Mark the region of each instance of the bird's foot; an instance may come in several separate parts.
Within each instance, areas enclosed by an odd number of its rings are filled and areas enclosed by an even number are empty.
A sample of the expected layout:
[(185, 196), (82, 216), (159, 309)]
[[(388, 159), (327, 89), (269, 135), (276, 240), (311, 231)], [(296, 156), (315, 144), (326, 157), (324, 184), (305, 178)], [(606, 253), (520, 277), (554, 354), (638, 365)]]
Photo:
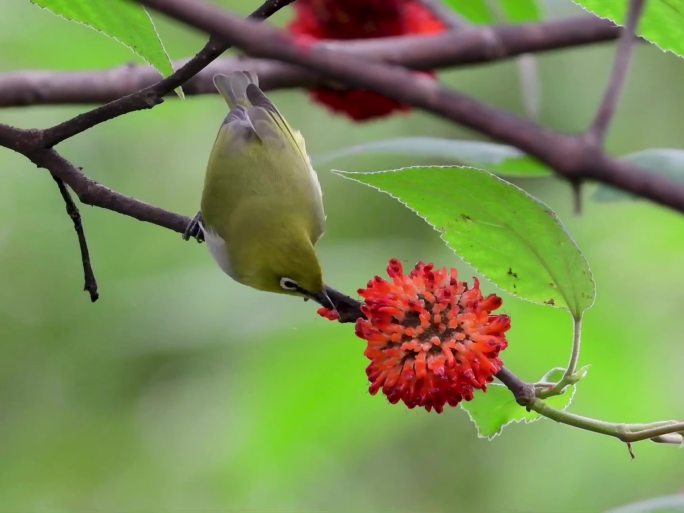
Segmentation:
[(201, 229), (202, 217), (201, 212), (198, 212), (188, 224), (182, 236), (183, 240), (188, 240), (192, 238), (196, 239), (198, 243), (204, 242), (204, 234), (202, 228)]

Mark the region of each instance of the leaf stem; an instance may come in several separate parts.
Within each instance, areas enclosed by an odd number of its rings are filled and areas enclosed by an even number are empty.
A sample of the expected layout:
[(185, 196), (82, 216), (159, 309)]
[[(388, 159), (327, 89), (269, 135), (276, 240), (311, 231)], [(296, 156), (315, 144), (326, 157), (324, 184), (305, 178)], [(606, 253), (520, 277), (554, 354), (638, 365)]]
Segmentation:
[(582, 318), (581, 316), (573, 319), (573, 343), (570, 361), (562, 380), (563, 381), (573, 376), (576, 370), (579, 358), (581, 346)]
[(495, 375), (513, 394), (517, 402), (529, 411), (534, 411), (543, 416), (557, 422), (585, 430), (617, 438), (626, 443), (635, 442), (650, 439), (655, 442), (684, 445), (684, 421), (677, 421), (673, 420), (631, 424), (607, 422), (571, 413), (567, 411), (553, 408), (537, 395), (534, 386), (525, 382), (507, 368), (503, 368)]
[(582, 324), (582, 316), (577, 317), (573, 317), (573, 339), (571, 355), (568, 365), (561, 379), (549, 388), (541, 388), (545, 385), (537, 382), (536, 387), (541, 389), (536, 392), (537, 397), (544, 399), (553, 396), (561, 394), (567, 386), (572, 384), (578, 381), (578, 376), (576, 376), (577, 365), (579, 360), (581, 346)]
[[(551, 407), (542, 399), (536, 398), (528, 405), (529, 409), (557, 422), (590, 431), (614, 437), (624, 442), (633, 442), (656, 438), (658, 442), (673, 443), (680, 444), (684, 443), (684, 421), (662, 421), (649, 424), (634, 424), (612, 423), (574, 414), (567, 411), (562, 411)], [(662, 435), (680, 435), (666, 438)]]

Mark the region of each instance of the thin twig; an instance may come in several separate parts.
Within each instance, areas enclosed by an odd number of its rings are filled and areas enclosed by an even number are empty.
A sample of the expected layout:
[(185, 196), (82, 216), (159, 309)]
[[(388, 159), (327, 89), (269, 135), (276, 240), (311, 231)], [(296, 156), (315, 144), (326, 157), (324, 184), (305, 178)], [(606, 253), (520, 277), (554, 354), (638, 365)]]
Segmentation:
[(615, 58), (609, 82), (593, 123), (586, 133), (587, 140), (594, 144), (602, 146), (604, 142), (607, 130), (616, 110), (617, 106), (629, 68), (632, 57), (634, 45), (637, 39), (636, 30), (646, 0), (630, 0), (628, 12), (624, 30), (619, 40)]
[(497, 379), (503, 383), (511, 392), (519, 404), (529, 410), (529, 407), (535, 399), (535, 389), (533, 385), (522, 380), (508, 369), (504, 367), (496, 374)]
[(86, 238), (79, 210), (72, 198), (62, 179), (53, 174), (51, 175), (55, 181), (65, 204), (67, 213), (72, 220), (78, 238), (84, 275), (84, 290), (89, 293), (91, 301), (94, 302), (99, 298), (96, 279), (92, 267)]
[[(98, 124), (130, 112), (154, 107), (163, 101), (163, 97), (182, 85), (217, 58), (231, 46), (211, 37), (205, 46), (191, 59), (169, 76), (149, 86), (90, 111), (83, 113), (50, 128), (44, 130), (41, 145), (47, 148), (55, 145)], [(267, 0), (249, 16), (254, 19), (265, 19), (295, 0)]]

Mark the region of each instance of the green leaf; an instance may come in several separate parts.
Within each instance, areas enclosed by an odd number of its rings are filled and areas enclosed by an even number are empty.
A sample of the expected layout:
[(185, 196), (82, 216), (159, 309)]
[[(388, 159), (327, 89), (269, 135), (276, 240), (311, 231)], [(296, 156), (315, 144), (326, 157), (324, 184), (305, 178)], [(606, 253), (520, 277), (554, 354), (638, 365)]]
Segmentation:
[(340, 149), (314, 159), (315, 164), (320, 165), (346, 157), (370, 154), (384, 154), (403, 155), (414, 158), (419, 157), (431, 158), (440, 161), (436, 163), (450, 162), (475, 166), (497, 174), (506, 176), (527, 177), (547, 176), (551, 175), (551, 170), (541, 162), (511, 146), (487, 142), (428, 137), (400, 137), (355, 145)]
[[(143, 7), (134, 2), (127, 0), (30, 0), (35, 4), (48, 10), (68, 20), (80, 23), (107, 35), (124, 45), (159, 70), (162, 75), (166, 76), (173, 73), (172, 65), (154, 26), (153, 21)], [(178, 93), (182, 98), (182, 93), (179, 88)]]
[[(645, 5), (638, 29), (639, 34), (665, 51), (670, 51), (681, 57), (684, 57), (684, 0), (649, 0)], [(629, 2), (625, 0), (573, 0), (578, 4), (598, 16), (609, 19), (619, 25), (624, 25)]]
[(530, 301), (568, 309), (575, 318), (580, 318), (582, 312), (592, 304), (594, 299), (594, 285), (588, 263), (554, 212), (519, 188), (487, 172), (471, 168), (447, 167), (414, 167), (373, 173), (352, 173), (336, 171), (340, 175), (378, 189), (399, 200), (423, 218), (441, 234), (443, 239), (456, 253), (475, 267), (485, 276), (504, 290)]
[[(684, 185), (684, 150), (680, 149), (649, 149), (623, 156), (620, 158), (643, 168), (645, 172), (650, 172), (670, 179), (674, 182)], [(602, 202), (609, 202), (640, 199), (631, 194), (606, 185), (599, 185), (592, 196), (594, 200)]]
[(490, 24), (495, 22), (494, 16), (487, 4), (489, 0), (445, 0), (445, 3), (467, 20), (476, 24)]
[(541, 11), (536, 0), (498, 0), (506, 20), (514, 23), (535, 22), (541, 20), (542, 16)]
[[(517, 403), (512, 393), (505, 386), (497, 384), (489, 384), (485, 393), (477, 393), (472, 401), (461, 403), (461, 408), (467, 412), (472, 422), (476, 425), (479, 437), (486, 438), (490, 440), (500, 434), (504, 427), (514, 422), (521, 422), (530, 423), (542, 418), (539, 414), (533, 411), (528, 411)], [(545, 400), (548, 405), (557, 409), (564, 410), (570, 406), (576, 390), (576, 385), (569, 385), (561, 395), (551, 397)], [(552, 373), (548, 373), (542, 380), (556, 381), (561, 378), (563, 371), (555, 368)]]

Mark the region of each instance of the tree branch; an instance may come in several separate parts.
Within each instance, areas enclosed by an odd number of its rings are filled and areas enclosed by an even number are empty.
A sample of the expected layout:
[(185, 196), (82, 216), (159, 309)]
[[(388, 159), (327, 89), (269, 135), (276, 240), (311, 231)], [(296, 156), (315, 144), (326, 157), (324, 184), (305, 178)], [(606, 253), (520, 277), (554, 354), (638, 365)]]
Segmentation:
[[(543, 52), (612, 40), (619, 36), (621, 29), (604, 20), (587, 16), (548, 21), (535, 24), (470, 27), (433, 36), (411, 36), (319, 43), (315, 45), (396, 64), (414, 69), (435, 69), (497, 61), (523, 54)], [(87, 103), (108, 102), (153, 87), (159, 76), (155, 69), (148, 66), (128, 64), (117, 68), (99, 71), (64, 72), (48, 71), (23, 71), (0, 73), (0, 107), (48, 104)], [(215, 93), (212, 78), (214, 74), (240, 70), (252, 70), (258, 74), (261, 87), (266, 90), (287, 87), (311, 87), (321, 82), (320, 77), (294, 65), (265, 60), (238, 58), (223, 58), (211, 63), (185, 83), (184, 90), (187, 95)], [(127, 99), (131, 108), (140, 99)]]
[[(85, 113), (80, 114), (70, 119), (43, 131), (41, 143), (41, 147), (51, 147), (66, 139), (71, 137), (107, 120), (135, 111), (154, 107), (163, 101), (163, 97), (182, 85), (222, 54), (231, 45), (210, 37), (207, 44), (191, 59), (169, 76), (136, 92), (119, 98)], [(251, 18), (264, 19), (273, 14), (295, 0), (266, 0), (261, 6), (250, 15)]]
[(80, 170), (53, 149), (41, 149), (28, 154), (27, 157), (39, 167), (47, 169), (67, 184), (76, 194), (81, 202), (114, 211), (128, 216), (182, 233), (189, 222), (191, 218), (171, 212), (119, 193), (88, 177)]
[(81, 202), (110, 210), (147, 222), (182, 233), (190, 220), (188, 217), (164, 210), (160, 208), (119, 193), (88, 177), (79, 169), (53, 149), (39, 148), (35, 150), (36, 140), (40, 140), (41, 130), (27, 130), (0, 124), (0, 145), (21, 153), (39, 167), (49, 170), (56, 180), (61, 180), (75, 192)]
[(609, 184), (684, 213), (684, 187), (668, 179), (652, 174), (645, 173), (637, 166), (613, 159), (579, 137), (555, 133), (539, 126), (533, 122), (489, 106), (457, 92), (446, 89), (428, 77), (417, 75), (400, 67), (377, 63), (369, 66), (368, 61), (345, 53), (321, 47), (301, 44), (281, 30), (240, 19), (208, 4), (186, 0), (139, 0), (143, 4), (236, 45), (252, 56), (277, 59), (298, 65), (351, 86), (375, 91), (394, 99), (420, 108), (517, 147), (547, 164), (559, 174), (571, 180), (590, 179)]
[(92, 303), (99, 298), (97, 283), (91, 264), (89, 251), (80, 213), (69, 192), (66, 185), (72, 189), (83, 203), (101, 207), (182, 233), (189, 221), (187, 217), (167, 211), (121, 194), (88, 177), (78, 168), (62, 157), (54, 149), (34, 148), (36, 141), (41, 141), (42, 131), (26, 130), (0, 124), (0, 145), (14, 150), (24, 155), (38, 166), (48, 170), (57, 184), (61, 195), (65, 203), (67, 213), (72, 220), (78, 238), (84, 275), (84, 289), (89, 293)]
[(632, 57), (634, 45), (637, 39), (636, 30), (646, 0), (630, 0), (625, 28), (619, 40), (612, 72), (606, 89), (595, 119), (585, 135), (592, 144), (603, 145), (607, 129), (615, 113), (619, 99), (629, 68)]

